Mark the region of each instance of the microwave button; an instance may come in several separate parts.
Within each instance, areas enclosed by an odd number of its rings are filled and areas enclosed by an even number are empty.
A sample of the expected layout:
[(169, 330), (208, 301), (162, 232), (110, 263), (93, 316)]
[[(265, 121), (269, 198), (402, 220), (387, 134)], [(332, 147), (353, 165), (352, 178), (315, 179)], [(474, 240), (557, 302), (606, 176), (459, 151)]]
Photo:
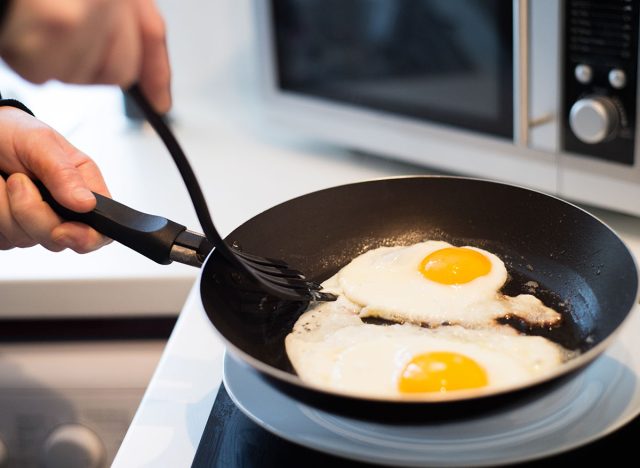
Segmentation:
[(577, 81), (583, 84), (587, 84), (591, 82), (593, 75), (593, 71), (591, 66), (584, 64), (580, 64), (575, 67), (574, 73)]
[(626, 84), (626, 75), (624, 71), (620, 69), (611, 69), (608, 75), (609, 84), (614, 88), (618, 89), (622, 89)]
[(570, 111), (569, 121), (571, 129), (578, 139), (589, 144), (594, 144), (602, 142), (608, 139), (617, 129), (619, 125), (619, 115), (615, 105), (609, 98), (601, 96), (591, 96), (578, 100), (572, 107)]

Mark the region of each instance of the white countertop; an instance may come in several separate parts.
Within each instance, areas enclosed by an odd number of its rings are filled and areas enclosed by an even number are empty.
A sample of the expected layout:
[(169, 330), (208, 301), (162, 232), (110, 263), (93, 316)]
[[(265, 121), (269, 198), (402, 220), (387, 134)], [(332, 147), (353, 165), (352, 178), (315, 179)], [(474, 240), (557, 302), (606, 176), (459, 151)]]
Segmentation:
[[(257, 137), (229, 131), (217, 136), (212, 147), (221, 156), (196, 160), (198, 173), (207, 178), (207, 195), (213, 206), (214, 215), (224, 233), (268, 207), (295, 196), (329, 186), (377, 177), (419, 172), (416, 168), (356, 155), (322, 146), (310, 146), (281, 138)], [(197, 284), (191, 292), (153, 378), (114, 463), (114, 467), (186, 466), (192, 461), (221, 381), (223, 345), (201, 308)], [(604, 211), (597, 209), (596, 214), (617, 230), (632, 248), (636, 257), (640, 257), (640, 219)], [(224, 211), (225, 199), (234, 203), (234, 210)], [(200, 150), (194, 138), (193, 153), (197, 154)]]

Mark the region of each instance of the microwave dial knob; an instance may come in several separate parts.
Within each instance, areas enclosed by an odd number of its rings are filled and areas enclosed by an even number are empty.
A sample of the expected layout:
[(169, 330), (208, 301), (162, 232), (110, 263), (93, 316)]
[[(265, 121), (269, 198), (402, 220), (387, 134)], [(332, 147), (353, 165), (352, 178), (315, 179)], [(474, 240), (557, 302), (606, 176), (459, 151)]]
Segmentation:
[(619, 113), (615, 104), (611, 99), (603, 96), (593, 96), (583, 98), (574, 103), (570, 111), (569, 122), (571, 129), (577, 138), (585, 143), (592, 144), (600, 143), (606, 140), (614, 134), (619, 127)]

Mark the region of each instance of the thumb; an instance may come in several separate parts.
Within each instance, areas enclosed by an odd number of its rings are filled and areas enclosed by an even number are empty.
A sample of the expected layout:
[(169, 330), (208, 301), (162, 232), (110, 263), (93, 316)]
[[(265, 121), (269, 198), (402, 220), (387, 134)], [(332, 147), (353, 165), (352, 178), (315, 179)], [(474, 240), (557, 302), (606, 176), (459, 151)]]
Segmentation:
[(39, 180), (45, 185), (55, 199), (64, 206), (74, 211), (85, 212), (92, 210), (95, 206), (96, 200), (88, 186), (80, 170), (80, 165), (87, 162), (77, 163), (83, 159), (82, 154), (53, 129), (42, 132), (38, 132), (27, 147), (24, 153), (20, 155), (24, 166)]
[(64, 206), (76, 212), (87, 212), (95, 208), (96, 202), (95, 197), (84, 181), (78, 169), (73, 166), (62, 166), (36, 176), (41, 180), (51, 193), (56, 200)]

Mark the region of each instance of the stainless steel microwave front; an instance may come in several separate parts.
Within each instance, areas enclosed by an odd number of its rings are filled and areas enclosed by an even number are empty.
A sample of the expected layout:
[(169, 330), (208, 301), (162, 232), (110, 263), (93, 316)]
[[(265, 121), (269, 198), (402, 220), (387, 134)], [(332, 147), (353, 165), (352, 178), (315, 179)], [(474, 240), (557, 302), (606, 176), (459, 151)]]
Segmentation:
[[(508, 9), (498, 0), (468, 0), (462, 3), (427, 0), (401, 3), (414, 6), (411, 12), (397, 10), (400, 2), (254, 0), (264, 107), (270, 123), (288, 126), (318, 139), (388, 157), (397, 158), (446, 171), (507, 181), (554, 193), (576, 201), (639, 215), (640, 175), (635, 139), (629, 156), (610, 149), (614, 140), (635, 134), (638, 0), (620, 2), (622, 11), (604, 1), (512, 0)], [(603, 82), (603, 73), (616, 69), (597, 48), (577, 56), (569, 49), (591, 39), (598, 45), (603, 28), (598, 15), (604, 8), (606, 16), (620, 19), (611, 29), (630, 26), (626, 43), (633, 56), (626, 64), (626, 90), (633, 89), (632, 113), (625, 118), (634, 125), (621, 133), (606, 120), (611, 107), (608, 101), (628, 102), (630, 93), (622, 97), (607, 76)], [(423, 55), (436, 54), (438, 50), (429, 44), (445, 45), (452, 42), (470, 46), (466, 68), (456, 68), (457, 75), (441, 73), (451, 62), (424, 59)], [(445, 80), (418, 83), (407, 71), (408, 63)], [(373, 31), (376, 43), (367, 42), (346, 54), (352, 41), (362, 30)], [(578, 81), (585, 69), (577, 65), (588, 65), (598, 76), (587, 84)], [(571, 123), (571, 109), (579, 100), (579, 122)], [(605, 143), (588, 143), (589, 139), (603, 130)], [(388, 34), (390, 24), (403, 33), (400, 47), (398, 36)], [(437, 22), (424, 13), (428, 7), (440, 16)], [(510, 57), (490, 52), (501, 47), (511, 53)], [(442, 24), (453, 37), (442, 37)], [(459, 70), (482, 70), (474, 75)], [(398, 72), (390, 79), (389, 67)], [(420, 32), (430, 28), (431, 35)], [(472, 24), (480, 18), (480, 27)], [(469, 12), (479, 12), (475, 19)]]

